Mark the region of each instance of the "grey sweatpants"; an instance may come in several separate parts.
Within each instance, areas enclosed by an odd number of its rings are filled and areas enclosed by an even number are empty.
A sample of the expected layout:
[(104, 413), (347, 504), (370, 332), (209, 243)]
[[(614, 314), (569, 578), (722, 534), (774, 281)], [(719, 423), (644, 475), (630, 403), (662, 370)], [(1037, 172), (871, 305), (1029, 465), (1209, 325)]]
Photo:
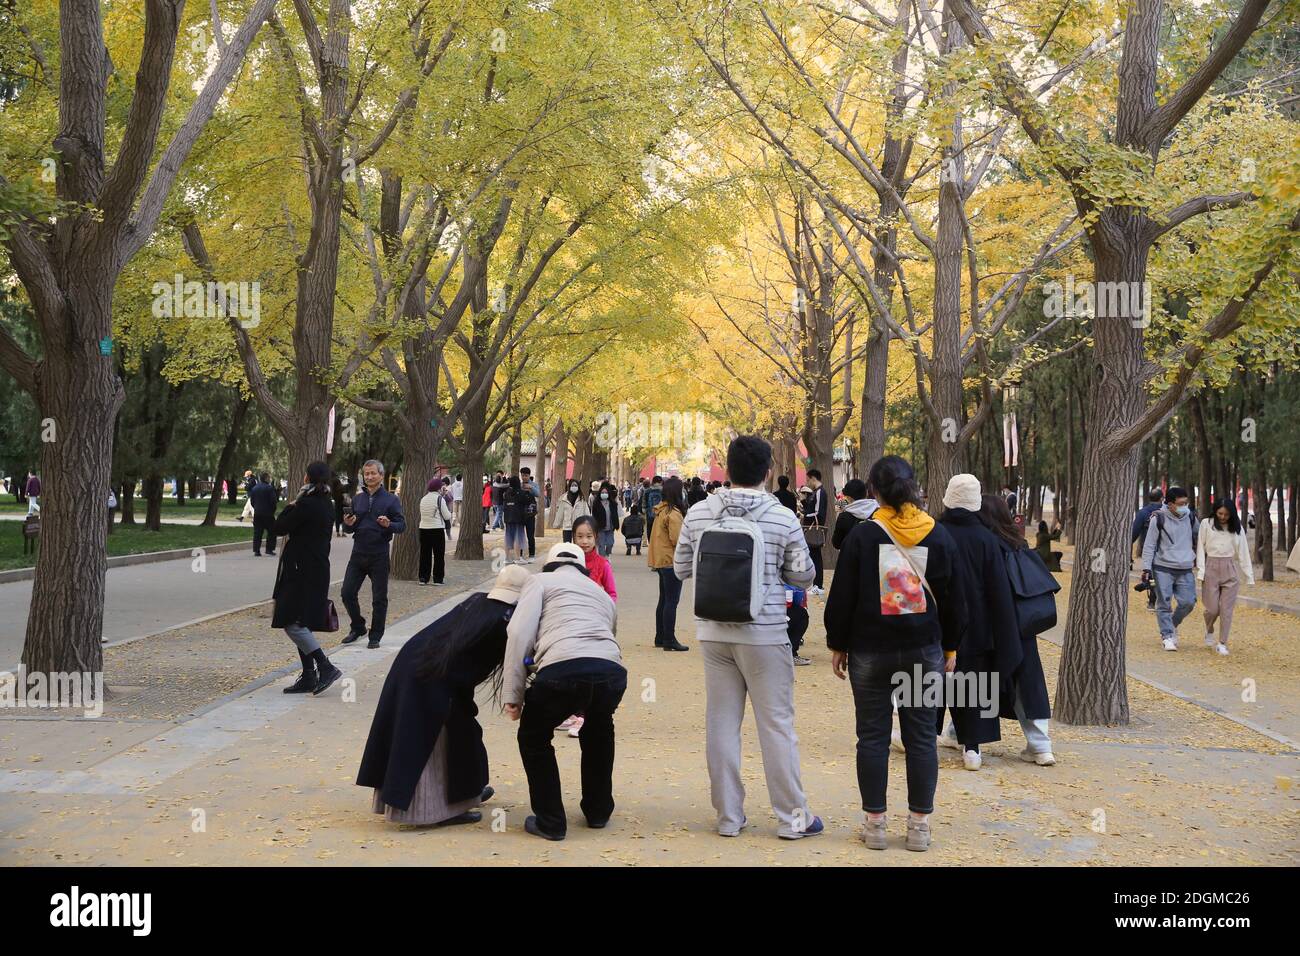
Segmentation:
[(699, 641), (704, 660), (706, 692), (706, 749), (712, 803), (718, 815), (718, 832), (730, 835), (739, 831), (744, 820), (744, 788), (741, 776), (741, 731), (747, 696), (752, 700), (768, 791), (780, 825), (779, 834), (789, 837), (799, 836), (813, 820), (801, 785), (798, 741), (794, 729), (794, 667), (790, 644), (756, 646), (712, 641)]

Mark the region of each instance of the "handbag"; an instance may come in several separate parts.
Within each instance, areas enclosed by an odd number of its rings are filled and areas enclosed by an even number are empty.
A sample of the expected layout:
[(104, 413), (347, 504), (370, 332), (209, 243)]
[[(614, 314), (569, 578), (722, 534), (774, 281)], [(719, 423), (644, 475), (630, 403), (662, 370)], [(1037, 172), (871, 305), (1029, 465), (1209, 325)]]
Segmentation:
[(335, 604), (332, 599), (327, 599), (326, 620), (326, 624), (322, 631), (328, 633), (339, 631), (339, 619)]
[(1055, 626), (1057, 622), (1057, 614), (1055, 594), (1061, 587), (1036, 552), (1026, 547), (1007, 552), (1006, 563), (1015, 606), (1018, 628), (1022, 636), (1031, 636), (1039, 634)]
[(905, 558), (907, 563), (916, 575), (925, 591), (934, 605), (937, 612), (938, 603), (933, 591), (925, 575), (916, 564), (911, 555), (910, 551), (899, 544), (892, 532), (884, 522), (877, 519), (870, 519), (884, 531), (897, 551)]
[(806, 526), (803, 530), (805, 541), (809, 548), (820, 548), (824, 546), (825, 542), (825, 527), (818, 525)]

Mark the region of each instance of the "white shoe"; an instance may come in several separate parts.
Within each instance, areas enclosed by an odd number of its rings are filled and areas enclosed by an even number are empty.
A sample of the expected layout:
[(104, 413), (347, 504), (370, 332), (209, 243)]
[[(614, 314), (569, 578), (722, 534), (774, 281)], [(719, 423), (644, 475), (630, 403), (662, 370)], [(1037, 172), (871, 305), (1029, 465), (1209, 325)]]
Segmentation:
[(819, 596), (823, 595), (826, 592), (820, 587), (814, 586), (808, 590), (808, 593), (812, 595)]
[(982, 762), (982, 754), (973, 751), (963, 750), (963, 763), (966, 770), (977, 771), (981, 768)]
[(1164, 638), (1162, 641), (1163, 649), (1167, 651), (1178, 651), (1177, 643), (1175, 638)]
[(937, 735), (936, 742), (938, 747), (943, 748), (947, 748), (956, 750), (961, 749), (961, 745), (958, 740), (953, 723), (949, 722), (943, 734)]
[(572, 738), (577, 738), (580, 736), (580, 732), (585, 721), (584, 717), (579, 715), (573, 718), (574, 722), (568, 731), (568, 736)]
[(1216, 651), (1219, 656), (1228, 656), (1230, 652), (1226, 644), (1220, 643), (1215, 647)]
[(1020, 759), (1026, 762), (1034, 763), (1040, 766), (1053, 766), (1056, 762), (1054, 755), (1049, 751), (1047, 752), (1035, 753), (1027, 748), (1019, 753)]
[(1213, 632), (1207, 632), (1205, 636), (1205, 646), (1208, 648), (1214, 648), (1217, 643), (1217, 638)]

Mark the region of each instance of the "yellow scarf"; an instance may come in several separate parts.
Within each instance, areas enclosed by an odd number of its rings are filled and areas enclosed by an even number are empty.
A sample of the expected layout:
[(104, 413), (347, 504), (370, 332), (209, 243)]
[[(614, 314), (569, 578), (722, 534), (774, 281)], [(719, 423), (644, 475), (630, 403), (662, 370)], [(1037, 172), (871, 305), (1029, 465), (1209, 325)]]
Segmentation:
[(890, 506), (882, 504), (871, 516), (887, 525), (900, 545), (911, 548), (920, 543), (935, 525), (935, 519), (912, 504), (906, 502), (900, 511)]

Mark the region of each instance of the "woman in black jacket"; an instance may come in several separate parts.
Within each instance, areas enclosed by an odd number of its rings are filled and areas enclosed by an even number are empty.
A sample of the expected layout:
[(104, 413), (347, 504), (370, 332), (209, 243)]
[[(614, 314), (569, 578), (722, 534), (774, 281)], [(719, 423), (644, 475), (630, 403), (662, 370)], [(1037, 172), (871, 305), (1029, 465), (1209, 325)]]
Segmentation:
[(939, 520), (955, 541), (966, 570), (967, 618), (965, 635), (958, 650), (952, 693), (955, 698), (945, 701), (953, 717), (948, 733), (943, 733), (941, 708), (936, 726), (940, 745), (962, 748), (964, 767), (976, 772), (983, 762), (978, 746), (1000, 740), (999, 706), (1001, 690), (1010, 686), (1011, 675), (1021, 663), (1022, 653), (1008, 571), (996, 536), (980, 521), (981, 491), (977, 477), (961, 473), (951, 479), (943, 499), (945, 510)]
[(523, 568), (509, 565), (502, 569), (491, 591), (474, 594), (408, 640), (396, 656), (384, 684), (361, 761), (357, 785), (374, 788), (372, 811), (384, 814), (389, 822), (411, 825), (476, 823), (482, 816), (473, 809), (492, 795), (488, 782), (488, 761), (474, 697), (476, 688), (487, 681), (492, 687), (494, 700), (499, 699), (508, 622), (528, 574)]
[[(874, 850), (887, 848), (885, 809), (893, 703), (896, 697), (906, 756), (908, 800), (907, 848), (923, 852), (930, 844), (929, 822), (937, 779), (935, 685), (942, 700), (943, 674), (953, 670), (966, 618), (963, 567), (950, 534), (919, 508), (920, 494), (911, 465), (898, 456), (885, 456), (871, 467), (868, 488), (881, 503), (874, 515), (849, 532), (839, 557), (823, 617), (835, 675), (852, 683), (856, 716), (858, 782), (867, 818), (863, 841)], [(908, 675), (905, 684), (896, 688), (895, 674)]]
[(844, 495), (850, 502), (838, 512), (831, 538), (833, 547), (837, 550), (842, 548), (849, 532), (859, 523), (870, 518), (878, 506), (877, 502), (867, 494), (866, 484), (862, 480), (854, 478), (846, 482), (843, 491)]
[(275, 519), (272, 532), (276, 537), (288, 535), (288, 540), (282, 551), (273, 593), (275, 601), (272, 628), (283, 628), (297, 646), (303, 670), (300, 678), (283, 692), (320, 694), (341, 676), (341, 671), (331, 663), (312, 631), (330, 629), (330, 552), (334, 513), (327, 464), (317, 461), (308, 465), (304, 483), (296, 498), (285, 507)]
[[(1003, 719), (1018, 719), (1028, 745), (1020, 754), (1021, 759), (1042, 766), (1055, 765), (1050, 738), (1050, 702), (1037, 642), (1037, 635), (1021, 633), (1021, 661), (1010, 676), (1009, 687), (1003, 688), (1001, 714)], [(996, 537), (1005, 563), (1008, 556), (1023, 549), (1028, 555), (1034, 555), (1014, 521), (1006, 502), (998, 496), (983, 495), (979, 518)]]

